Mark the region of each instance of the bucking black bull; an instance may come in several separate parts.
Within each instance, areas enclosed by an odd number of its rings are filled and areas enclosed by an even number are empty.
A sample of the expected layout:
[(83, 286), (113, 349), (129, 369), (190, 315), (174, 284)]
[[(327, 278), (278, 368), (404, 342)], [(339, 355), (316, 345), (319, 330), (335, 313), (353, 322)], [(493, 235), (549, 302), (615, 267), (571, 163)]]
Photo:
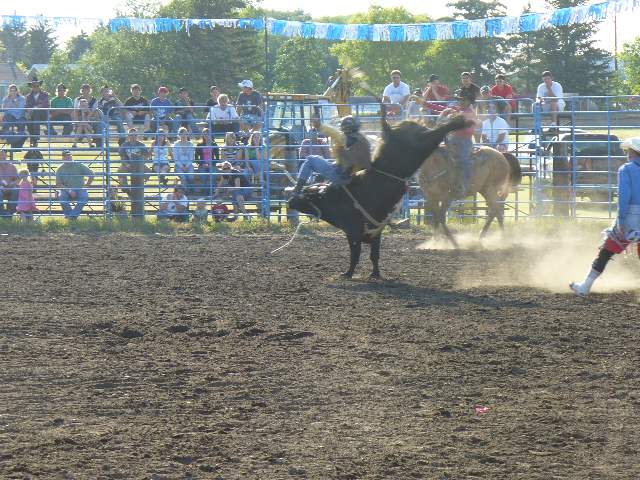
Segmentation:
[(321, 218), (346, 233), (350, 249), (350, 267), (342, 276), (351, 278), (359, 261), (362, 242), (371, 244), (370, 258), (373, 265), (371, 277), (380, 278), (379, 263), (381, 232), (388, 222), (393, 211), (405, 192), (408, 180), (418, 169), (429, 155), (438, 147), (448, 133), (467, 126), (467, 120), (458, 117), (432, 131), (417, 123), (406, 121), (392, 127), (383, 121), (382, 139), (374, 154), (372, 168), (357, 173), (349, 184), (343, 187), (331, 186), (323, 190), (308, 188), (304, 190), (302, 195), (295, 196), (288, 201), (289, 208)]

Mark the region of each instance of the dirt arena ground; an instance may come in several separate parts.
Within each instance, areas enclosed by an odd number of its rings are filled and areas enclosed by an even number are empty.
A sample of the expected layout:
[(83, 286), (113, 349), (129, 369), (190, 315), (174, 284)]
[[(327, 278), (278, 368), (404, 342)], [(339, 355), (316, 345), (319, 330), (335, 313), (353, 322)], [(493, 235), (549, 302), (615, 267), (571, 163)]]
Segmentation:
[(565, 288), (573, 272), (585, 273), (598, 241), (597, 231), (578, 242), (533, 239), (503, 248), (417, 249), (424, 240), (418, 233), (396, 233), (384, 237), (381, 264), (385, 281), (368, 282), (368, 248), (355, 280), (341, 280), (337, 274), (347, 268), (346, 240), (338, 233), (310, 233), (271, 257), (264, 254), (284, 243), (288, 235), (83, 235), (3, 236), (0, 245), (3, 314), (0, 320), (0, 478), (5, 479), (543, 479), (636, 479), (640, 477), (640, 402), (638, 286), (640, 262), (631, 255), (618, 259), (589, 299), (574, 298)]

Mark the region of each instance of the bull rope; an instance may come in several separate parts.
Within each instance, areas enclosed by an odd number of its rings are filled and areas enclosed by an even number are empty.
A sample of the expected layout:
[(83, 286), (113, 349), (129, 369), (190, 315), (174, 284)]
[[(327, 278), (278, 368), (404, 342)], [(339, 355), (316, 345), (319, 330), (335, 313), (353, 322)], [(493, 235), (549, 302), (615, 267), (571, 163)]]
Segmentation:
[[(276, 249), (268, 253), (271, 255), (287, 247), (293, 242), (297, 235), (303, 223), (299, 222), (292, 236), (289, 241), (288, 241), (283, 245)], [(306, 222), (304, 224), (305, 224), (310, 222)]]
[[(299, 222), (291, 238), (285, 244), (274, 250), (268, 253), (271, 255), (287, 247), (293, 243), (299, 232), (300, 228), (304, 225), (311, 223), (310, 221), (306, 222)], [(313, 218), (317, 218), (319, 220), (322, 214), (321, 210), (314, 204), (310, 202), (311, 206), (313, 206), (316, 211), (316, 216)]]

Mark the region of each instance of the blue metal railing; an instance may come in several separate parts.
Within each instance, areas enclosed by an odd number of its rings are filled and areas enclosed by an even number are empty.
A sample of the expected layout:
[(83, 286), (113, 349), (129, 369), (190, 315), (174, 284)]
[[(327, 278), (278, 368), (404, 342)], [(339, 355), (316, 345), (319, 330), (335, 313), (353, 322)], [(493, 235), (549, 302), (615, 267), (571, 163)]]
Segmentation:
[[(519, 106), (510, 114), (508, 150), (515, 154), (524, 170), (523, 186), (506, 200), (510, 217), (555, 215), (574, 217), (611, 218), (615, 213), (617, 168), (625, 159), (620, 149), (621, 139), (639, 123), (640, 111), (636, 96), (567, 97), (567, 109), (559, 114), (559, 126), (550, 126), (552, 113), (543, 111), (533, 99), (515, 99)], [(162, 195), (170, 190), (156, 178), (162, 173), (146, 169), (136, 172), (119, 172), (125, 162), (120, 156), (120, 145), (126, 138), (126, 126), (132, 122), (123, 106), (118, 113), (95, 111), (96, 117), (90, 122), (94, 133), (82, 135), (75, 133), (79, 121), (71, 108), (71, 120), (54, 119), (48, 110), (42, 119), (4, 119), (0, 126), (0, 140), (14, 161), (22, 153), (37, 151), (42, 152), (41, 171), (32, 173), (37, 177), (36, 198), (43, 215), (61, 214), (56, 197), (55, 175), (61, 163), (61, 152), (71, 148), (77, 161), (94, 169), (96, 181), (90, 188), (86, 214), (109, 216), (113, 202), (112, 191), (120, 189), (123, 176), (142, 177), (141, 187), (147, 215), (155, 210)], [(256, 147), (240, 145), (228, 146), (238, 150), (237, 166), (251, 160), (252, 198), (247, 202), (252, 214), (270, 218), (274, 209), (280, 209), (287, 198), (283, 188), (294, 180), (301, 160), (297, 154), (300, 144), (298, 136), (306, 137), (310, 119), (272, 116), (272, 112), (281, 111), (292, 116), (297, 112), (312, 111), (314, 106), (322, 107), (323, 117), (335, 112), (335, 118), (323, 118), (325, 122), (337, 122), (337, 106), (323, 103), (296, 110), (265, 108), (261, 130), (262, 142)], [(138, 134), (158, 140), (161, 125), (173, 121), (170, 131), (185, 125), (191, 140), (205, 127), (220, 144), (226, 131), (239, 132), (241, 121), (219, 122), (204, 115), (208, 107), (196, 104), (194, 118), (155, 117), (150, 109), (150, 130)], [(191, 196), (192, 200), (202, 197), (211, 203), (234, 191), (234, 186), (219, 184), (223, 173), (213, 167), (213, 156), (207, 168), (190, 171), (194, 184), (201, 188)], [(417, 184), (413, 182), (401, 205), (400, 215), (423, 221), (424, 200)], [(375, 140), (379, 133), (379, 104), (360, 104), (353, 110), (362, 120), (364, 132)], [(458, 218), (483, 216), (482, 199), (474, 198), (454, 203), (450, 216)], [(438, 119), (435, 115), (414, 112), (410, 118), (430, 126)], [(286, 131), (274, 132), (273, 126), (296, 125), (295, 136)], [(95, 146), (79, 142), (81, 136), (89, 138)], [(481, 110), (491, 100), (477, 102)], [(65, 135), (54, 134), (60, 127)], [(123, 198), (124, 203), (131, 204), (131, 198)], [(290, 219), (295, 219), (296, 213), (289, 212)], [(42, 127), (39, 136), (35, 124)], [(166, 174), (176, 177), (175, 171)], [(183, 107), (165, 107), (175, 110)]]

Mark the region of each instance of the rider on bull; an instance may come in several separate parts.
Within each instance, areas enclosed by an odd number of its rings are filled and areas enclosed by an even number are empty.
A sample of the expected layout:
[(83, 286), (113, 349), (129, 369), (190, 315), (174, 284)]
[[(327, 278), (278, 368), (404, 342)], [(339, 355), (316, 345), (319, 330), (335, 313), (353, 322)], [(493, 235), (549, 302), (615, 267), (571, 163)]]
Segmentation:
[(455, 91), (454, 98), (460, 102), (456, 106), (444, 110), (440, 115), (439, 122), (443, 121), (454, 115), (461, 115), (473, 121), (473, 124), (466, 128), (454, 131), (447, 138), (446, 143), (452, 158), (455, 159), (456, 164), (461, 173), (457, 175), (457, 182), (452, 188), (452, 196), (455, 198), (463, 198), (469, 189), (472, 171), (473, 140), (477, 125), (477, 117), (474, 108), (476, 97), (475, 91), (469, 88), (462, 88)]
[[(325, 125), (320, 125), (319, 130), (332, 139), (333, 148), (336, 161), (331, 162), (318, 155), (307, 156), (300, 169), (298, 181), (294, 189), (294, 194), (299, 194), (310, 177), (313, 173), (320, 174), (333, 185), (341, 186), (350, 182), (352, 175), (359, 171), (368, 169), (371, 165), (371, 152), (369, 141), (360, 131), (360, 122), (356, 117), (346, 116), (340, 120), (339, 130)], [(315, 127), (319, 123), (317, 119), (313, 121)]]
[(631, 243), (636, 243), (640, 258), (640, 137), (633, 137), (623, 142), (622, 147), (627, 150), (628, 161), (618, 169), (618, 214), (613, 226), (605, 231), (606, 237), (598, 255), (592, 264), (592, 268), (582, 283), (572, 282), (570, 287), (574, 293), (580, 296), (588, 295), (594, 281), (599, 277), (614, 254), (622, 253)]

